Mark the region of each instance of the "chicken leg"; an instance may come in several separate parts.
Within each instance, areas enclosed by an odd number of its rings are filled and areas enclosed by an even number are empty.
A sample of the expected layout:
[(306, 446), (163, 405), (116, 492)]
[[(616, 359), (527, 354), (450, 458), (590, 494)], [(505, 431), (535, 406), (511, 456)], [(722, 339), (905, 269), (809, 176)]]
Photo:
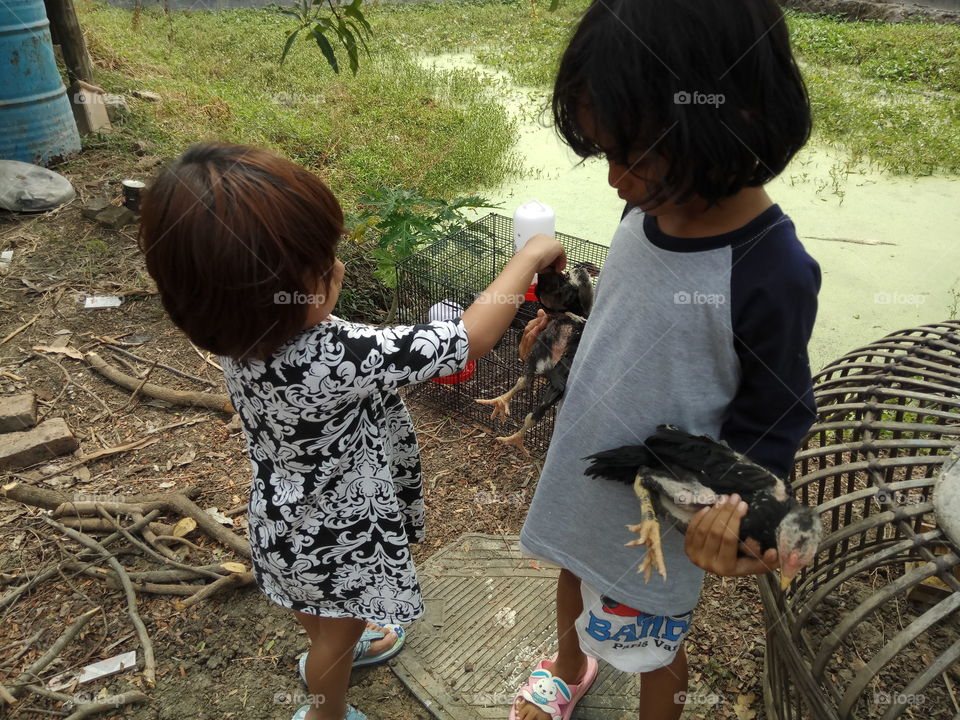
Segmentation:
[(527, 432), (535, 423), (534, 417), (534, 413), (528, 413), (521, 428), (515, 433), (509, 436), (496, 438), (499, 442), (516, 447), (521, 450), (529, 456), (529, 451), (524, 444), (524, 439)]
[(647, 551), (638, 568), (638, 572), (644, 573), (644, 581), (648, 582), (654, 568), (666, 581), (667, 575), (661, 544), (661, 533), (649, 491), (643, 486), (641, 477), (638, 475), (634, 483), (634, 490), (640, 501), (641, 509), (641, 523), (627, 526), (630, 531), (639, 534), (638, 538), (627, 543), (626, 546), (647, 546)]
[(477, 403), (493, 406), (493, 411), (490, 419), (496, 419), (499, 414), (505, 417), (510, 415), (510, 401), (515, 394), (526, 387), (529, 381), (527, 375), (522, 375), (511, 389), (496, 398), (482, 399), (476, 399)]

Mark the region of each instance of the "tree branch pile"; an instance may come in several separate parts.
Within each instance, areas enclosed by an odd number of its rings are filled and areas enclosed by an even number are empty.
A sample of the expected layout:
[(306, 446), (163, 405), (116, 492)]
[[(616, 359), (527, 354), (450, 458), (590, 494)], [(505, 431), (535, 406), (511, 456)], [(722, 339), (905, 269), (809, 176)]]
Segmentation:
[[(227, 589), (253, 584), (253, 576), (244, 563), (230, 560), (213, 564), (192, 565), (184, 561), (183, 550), (202, 549), (184, 536), (197, 530), (247, 560), (251, 552), (247, 540), (231, 531), (193, 502), (199, 491), (197, 485), (180, 492), (133, 495), (71, 497), (67, 494), (15, 481), (0, 487), (0, 497), (50, 511), (39, 518), (53, 531), (79, 544), (83, 548), (61, 561), (32, 573), (5, 577), (0, 586), (9, 588), (0, 597), (0, 611), (10, 606), (30, 590), (57, 574), (67, 571), (93, 578), (123, 593), (128, 615), (143, 653), (143, 677), (148, 688), (156, 684), (156, 664), (152, 642), (137, 607), (137, 593), (172, 595), (179, 610), (191, 607)], [(70, 718), (81, 718), (111, 710), (115, 712), (118, 705), (145, 701), (148, 697), (136, 691), (100, 701), (76, 704), (70, 696), (48, 690), (38, 678), (100, 608), (95, 608), (78, 617), (62, 636), (37, 660), (11, 682), (0, 683), (0, 707), (16, 704), (25, 693), (33, 693), (75, 704)], [(124, 566), (117, 557), (123, 550), (158, 564), (156, 569), (134, 570)], [(177, 517), (174, 523), (157, 520), (161, 515)]]

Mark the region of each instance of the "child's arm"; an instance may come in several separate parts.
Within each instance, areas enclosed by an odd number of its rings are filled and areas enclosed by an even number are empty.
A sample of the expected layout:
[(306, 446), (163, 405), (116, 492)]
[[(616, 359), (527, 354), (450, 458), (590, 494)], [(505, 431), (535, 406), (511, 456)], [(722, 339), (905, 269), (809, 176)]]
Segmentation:
[(513, 319), (535, 274), (549, 267), (559, 272), (566, 266), (566, 257), (563, 247), (555, 238), (539, 234), (529, 240), (526, 244), (507, 264), (502, 272), (464, 313), (462, 319), (469, 337), (469, 359), (475, 359), (488, 353), (501, 338)]

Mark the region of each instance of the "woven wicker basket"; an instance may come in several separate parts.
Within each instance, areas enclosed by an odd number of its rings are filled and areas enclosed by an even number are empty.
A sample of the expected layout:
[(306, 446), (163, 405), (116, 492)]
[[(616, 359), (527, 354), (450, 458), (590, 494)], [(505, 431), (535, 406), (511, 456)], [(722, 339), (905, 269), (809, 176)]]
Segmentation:
[(958, 550), (937, 525), (931, 494), (939, 469), (960, 441), (960, 322), (946, 322), (893, 333), (830, 364), (813, 379), (819, 416), (798, 455), (792, 484), (800, 499), (819, 508), (824, 524), (824, 539), (816, 560), (784, 594), (769, 576), (760, 579), (768, 638), (764, 690), (768, 720), (834, 720), (907, 717), (928, 720), (959, 717), (954, 666), (960, 657), (960, 579)]

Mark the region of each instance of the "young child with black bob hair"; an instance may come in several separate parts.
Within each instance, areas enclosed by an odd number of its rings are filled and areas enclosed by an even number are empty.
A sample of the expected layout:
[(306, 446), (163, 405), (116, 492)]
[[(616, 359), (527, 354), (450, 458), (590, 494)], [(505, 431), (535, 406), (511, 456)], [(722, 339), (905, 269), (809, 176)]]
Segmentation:
[[(646, 582), (636, 570), (644, 552), (624, 545), (637, 537), (626, 528), (639, 519), (639, 504), (631, 486), (586, 478), (587, 455), (643, 441), (662, 423), (720, 439), (783, 478), (789, 476), (797, 447), (816, 417), (807, 349), (815, 319), (821, 271), (799, 242), (793, 223), (763, 189), (807, 141), (812, 125), (806, 89), (791, 50), (785, 18), (776, 0), (598, 0), (588, 7), (561, 59), (551, 104), (558, 132), (579, 156), (607, 158), (609, 183), (628, 205), (614, 236), (573, 366), (538, 486), (520, 538), (524, 552), (562, 567), (557, 590), (558, 655), (541, 661), (515, 699), (510, 719), (568, 718), (597, 675), (597, 658), (641, 676), (640, 717), (644, 720), (677, 720), (683, 711), (688, 673), (683, 646), (706, 571), (728, 576), (766, 573), (784, 562), (773, 549), (757, 558), (756, 546), (741, 548), (753, 556), (738, 555), (738, 531), (747, 507), (736, 494), (697, 515), (684, 535), (663, 524), (662, 551), (669, 574)], [(544, 323), (531, 320), (521, 343), (521, 355), (528, 353)]]
[(189, 149), (160, 175), (144, 195), (140, 242), (167, 313), (195, 344), (219, 355), (231, 399), (242, 421), (253, 473), (248, 512), (251, 558), (256, 584), (271, 601), (293, 610), (311, 640), (311, 650), (301, 659), (300, 673), (310, 693), (293, 720), (362, 720), (367, 716), (345, 703), (351, 667), (382, 661), (396, 653), (403, 641), (401, 626), (422, 616), (423, 604), (409, 545), (423, 538), (424, 512), (419, 451), (411, 421), (397, 388), (462, 371), (468, 361), (488, 353), (506, 331), (536, 271), (565, 266), (564, 250), (554, 237), (534, 236), (460, 318), (411, 326), (377, 327), (345, 321), (331, 314), (341, 291), (345, 265), (336, 258), (337, 245), (344, 233), (344, 217), (336, 198), (317, 176), (267, 151), (238, 145), (200, 144)]

